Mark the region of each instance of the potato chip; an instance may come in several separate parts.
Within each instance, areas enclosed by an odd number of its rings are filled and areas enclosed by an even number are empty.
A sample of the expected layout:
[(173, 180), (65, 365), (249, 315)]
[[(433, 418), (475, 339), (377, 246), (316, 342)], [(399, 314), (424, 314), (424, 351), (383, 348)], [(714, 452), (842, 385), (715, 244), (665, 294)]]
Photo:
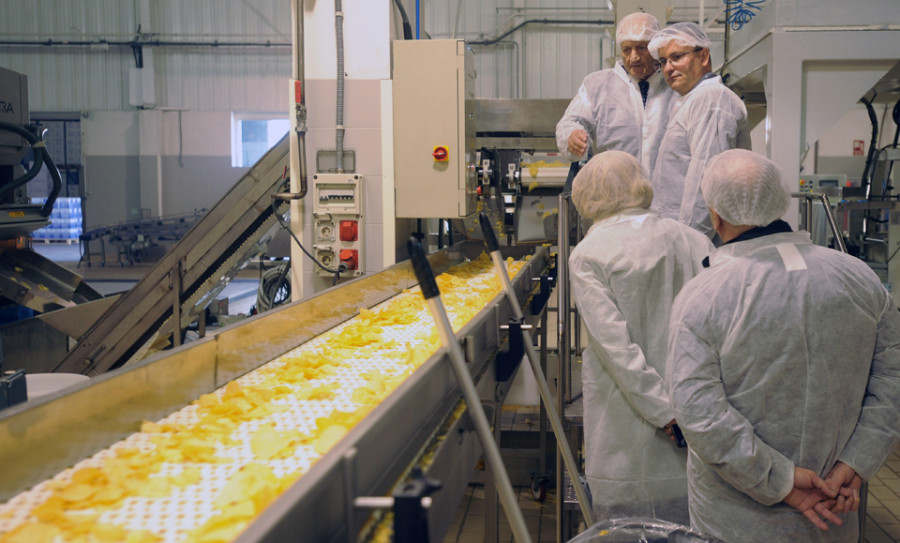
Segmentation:
[(322, 430), (315, 440), (313, 447), (316, 452), (323, 455), (327, 452), (339, 441), (344, 437), (348, 431), (346, 427), (336, 424), (334, 424)]
[(8, 543), (54, 543), (55, 539), (61, 534), (61, 529), (53, 525), (37, 522), (29, 522), (21, 525), (5, 535), (4, 540)]
[(277, 431), (273, 425), (266, 424), (261, 426), (253, 435), (250, 441), (252, 450), (257, 460), (269, 460), (275, 457), (279, 452), (290, 444), (291, 440), (284, 434)]

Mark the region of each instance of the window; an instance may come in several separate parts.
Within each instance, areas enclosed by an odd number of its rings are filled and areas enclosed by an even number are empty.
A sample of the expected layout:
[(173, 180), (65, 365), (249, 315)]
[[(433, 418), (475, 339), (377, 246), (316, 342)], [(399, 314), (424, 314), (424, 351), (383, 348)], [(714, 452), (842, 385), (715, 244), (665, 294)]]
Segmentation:
[(283, 114), (249, 113), (233, 113), (232, 118), (232, 167), (251, 167), (286, 134), (290, 126), (287, 116)]

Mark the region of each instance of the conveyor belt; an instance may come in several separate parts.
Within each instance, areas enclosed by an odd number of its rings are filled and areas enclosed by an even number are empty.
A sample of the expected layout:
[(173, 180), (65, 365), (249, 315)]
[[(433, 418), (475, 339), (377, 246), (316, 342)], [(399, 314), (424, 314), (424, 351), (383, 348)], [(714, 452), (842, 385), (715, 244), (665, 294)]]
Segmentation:
[[(264, 155), (184, 236), (137, 284), (124, 295), (79, 339), (77, 343), (57, 364), (54, 371), (98, 375), (122, 365), (133, 358), (141, 359), (147, 344), (159, 336), (166, 337), (173, 334), (174, 344), (180, 344), (181, 331), (199, 315), (244, 263), (263, 251), (259, 241), (278, 223), (272, 208), (271, 194), (278, 192), (288, 161), (288, 141), (286, 136)], [(280, 202), (279, 213), (286, 213), (287, 203)]]
[[(192, 541), (191, 531), (211, 522), (222, 529), (244, 528), (247, 518), (224, 517), (214, 502), (242, 466), (272, 477), (274, 487), (285, 488), (300, 473), (304, 475), (254, 521), (239, 541), (279, 541), (297, 538), (297, 525), (309, 530), (309, 540), (330, 541), (357, 532), (366, 517), (344, 507), (353, 497), (387, 492), (457, 402), (458, 395), (441, 355), (431, 356), (420, 369), (401, 382), (393, 378), (411, 372), (410, 356), (430, 341), (432, 351), (436, 342), (418, 293), (403, 293), (313, 339), (164, 418), (158, 426), (146, 425), (147, 431), (131, 435), (81, 462), (77, 468), (107, 463), (117, 450), (140, 449), (147, 465), (161, 449), (170, 454), (182, 449), (165, 447), (178, 437), (180, 446), (195, 426), (208, 431), (212, 418), (195, 425), (207, 413), (218, 413), (215, 397), (250, 401), (263, 391), (272, 391), (275, 412), (240, 420), (232, 443), (216, 443), (214, 456), (233, 460), (226, 462), (161, 463), (154, 491), (165, 496), (128, 498), (126, 505), (104, 512), (95, 522), (151, 530), (167, 541)], [(201, 358), (212, 356), (223, 378), (228, 372), (230, 347), (248, 356), (245, 365), (288, 342), (283, 326), (294, 321), (294, 342), (307, 336), (306, 324), (317, 320), (326, 327), (354, 302), (363, 304), (409, 285), (411, 273), (401, 265), (333, 290), (311, 301), (291, 305), (225, 331), (213, 338), (192, 344), (167, 356), (93, 380), (94, 385), (35, 405), (26, 404), (0, 420), (0, 480), (4, 480), (3, 498), (20, 489), (0, 511), (0, 534), (23, 522), (34, 506), (47, 500), (48, 492), (79, 494), (64, 481), (72, 478), (75, 469), (56, 474), (48, 463), (22, 456), (25, 450), (36, 450), (36, 457), (48, 456), (53, 441), (67, 448), (79, 437), (93, 446), (119, 429), (77, 420), (80, 431), (70, 428), (72, 405), (81, 405), (85, 397), (102, 398), (115, 380), (120, 393), (106, 409), (131, 408), (122, 416), (133, 424), (172, 401), (169, 394), (188, 394), (198, 370), (184, 369), (185, 362), (203, 365)], [(490, 284), (496, 293), (500, 289), (487, 261), (485, 271), (452, 289), (442, 284), (447, 307), (457, 307), (469, 322), (461, 331), (474, 373), (482, 377), (499, 340), (497, 324), (502, 321), (503, 297), (478, 295), (479, 284)], [(150, 375), (173, 368), (191, 374), (167, 381), (176, 391), (161, 390), (158, 383), (144, 383), (130, 394), (120, 388)], [(342, 436), (351, 416), (337, 413), (356, 413), (368, 401), (377, 402), (368, 415), (322, 456), (329, 435)], [(527, 294), (530, 276), (547, 264), (546, 250), (524, 267), (526, 279), (514, 282)], [(292, 440), (291, 453), (268, 458), (270, 444)], [(411, 321), (397, 305), (423, 312), (406, 325), (385, 324), (387, 316), (396, 321)], [(455, 255), (436, 255), (437, 268), (464, 257), (465, 251), (454, 249)], [(79, 455), (56, 450), (55, 464), (73, 464)], [(477, 454), (433, 454), (437, 466), (450, 455), (477, 459)], [(54, 480), (35, 481), (41, 474), (22, 475), (29, 470), (50, 472)], [(497, 384), (483, 378), (487, 398), (496, 395)], [(191, 454), (210, 454), (196, 446)], [(355, 454), (365, 455), (364, 461), (354, 463)], [(380, 313), (383, 306), (393, 306), (389, 313)], [(38, 481), (33, 491), (20, 491)], [(388, 400), (380, 399), (396, 385)]]

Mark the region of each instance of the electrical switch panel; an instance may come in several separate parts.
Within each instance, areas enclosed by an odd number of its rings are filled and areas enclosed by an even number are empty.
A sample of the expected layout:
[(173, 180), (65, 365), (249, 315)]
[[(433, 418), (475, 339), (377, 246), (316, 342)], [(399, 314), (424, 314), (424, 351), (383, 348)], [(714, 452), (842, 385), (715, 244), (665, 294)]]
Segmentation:
[[(318, 261), (329, 270), (341, 270), (340, 277), (353, 277), (364, 274), (363, 261), (363, 236), (362, 227), (363, 207), (362, 194), (363, 176), (354, 173), (336, 174), (317, 173), (312, 176), (312, 185), (314, 228), (314, 253)], [(318, 266), (314, 267), (316, 275), (333, 277), (334, 272), (324, 270)]]
[(473, 50), (462, 40), (450, 39), (400, 40), (392, 42), (393, 52), (393, 134), (395, 198), (395, 217), (400, 218), (448, 218), (468, 216), (476, 212), (477, 163), (475, 121), (475, 63)]

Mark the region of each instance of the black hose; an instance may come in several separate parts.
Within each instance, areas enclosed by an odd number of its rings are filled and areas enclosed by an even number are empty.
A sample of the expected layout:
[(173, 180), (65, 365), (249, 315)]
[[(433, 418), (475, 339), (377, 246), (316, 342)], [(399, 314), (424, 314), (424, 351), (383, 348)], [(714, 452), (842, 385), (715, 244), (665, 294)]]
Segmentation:
[(860, 101), (866, 106), (872, 127), (872, 138), (870, 144), (865, 166), (861, 179), (861, 186), (866, 189), (867, 198), (869, 194), (870, 176), (874, 171), (874, 160), (877, 149), (878, 129), (878, 120), (871, 102), (864, 97)]
[[(898, 100), (893, 109), (892, 116), (894, 122), (896, 126), (895, 135), (893, 141), (893, 147), (896, 148), (900, 139), (900, 100)], [(885, 180), (890, 179), (893, 167), (893, 161), (887, 161), (885, 175)]]
[[(288, 273), (290, 270), (290, 263), (286, 262), (268, 270), (262, 275), (258, 289), (257, 308), (259, 312), (263, 312), (285, 303), (289, 301), (291, 289), (290, 282), (287, 278)], [(279, 292), (283, 295), (279, 298)]]
[(27, 128), (0, 120), (0, 129), (14, 132), (25, 138), (31, 146), (34, 153), (34, 161), (30, 169), (23, 175), (0, 188), (0, 197), (4, 196), (13, 190), (31, 181), (39, 172), (45, 163), (53, 181), (51, 192), (40, 212), (43, 217), (49, 217), (52, 211), (52, 207), (61, 191), (62, 183), (61, 177), (39, 133), (35, 131), (32, 124)]
[(413, 39), (412, 28), (407, 14), (402, 4), (401, 0), (394, 0), (394, 4), (395, 3), (400, 13), (402, 21), (403, 35), (405, 40), (409, 40)]
[(47, 166), (53, 182), (53, 187), (49, 195), (40, 212), (43, 217), (49, 217), (51, 214), (53, 206), (60, 192), (61, 192), (62, 182), (60, 174), (50, 154), (44, 148), (43, 157), (44, 162)]
[(14, 132), (24, 138), (32, 148), (34, 153), (34, 161), (28, 172), (22, 176), (15, 179), (0, 189), (0, 196), (4, 195), (10, 191), (26, 183), (35, 177), (42, 167), (43, 163), (44, 148), (39, 145), (41, 139), (33, 132), (19, 125), (9, 123), (0, 121), (0, 129)]

